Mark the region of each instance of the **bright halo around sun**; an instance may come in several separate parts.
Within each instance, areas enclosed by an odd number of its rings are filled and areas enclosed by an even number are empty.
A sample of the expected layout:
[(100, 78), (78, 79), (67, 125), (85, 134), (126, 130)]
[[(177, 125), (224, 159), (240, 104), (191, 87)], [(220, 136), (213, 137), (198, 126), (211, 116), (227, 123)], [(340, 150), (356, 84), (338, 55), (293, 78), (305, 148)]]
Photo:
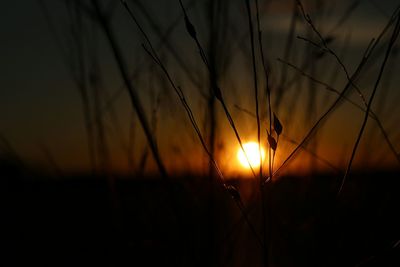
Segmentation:
[(261, 146), (261, 159), (260, 157), (260, 153), (259, 144), (256, 142), (247, 142), (249, 143), (244, 143), (243, 146), (244, 152), (240, 146), (237, 153), (237, 157), (240, 163), (244, 168), (249, 169), (250, 169), (250, 167), (249, 163), (251, 164), (252, 168), (256, 168), (259, 167), (261, 162), (264, 161), (265, 157), (265, 152), (263, 148)]

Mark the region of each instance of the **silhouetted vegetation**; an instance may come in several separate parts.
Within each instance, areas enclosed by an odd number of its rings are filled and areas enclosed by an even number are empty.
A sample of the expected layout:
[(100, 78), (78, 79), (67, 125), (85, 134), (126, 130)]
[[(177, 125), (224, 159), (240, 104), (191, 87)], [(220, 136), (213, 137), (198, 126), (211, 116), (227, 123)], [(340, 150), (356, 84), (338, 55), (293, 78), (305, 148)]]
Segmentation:
[[(69, 266), (73, 265), (132, 266), (400, 266), (400, 221), (397, 210), (400, 203), (398, 114), (392, 112), (398, 103), (395, 72), (398, 60), (398, 36), (400, 32), (400, 6), (393, 9), (375, 36), (367, 41), (361, 38), (353, 44), (352, 33), (344, 27), (363, 2), (356, 0), (341, 4), (338, 12), (333, 2), (318, 0), (303, 1), (243, 0), (164, 1), (64, 0), (56, 2), (37, 0), (80, 99), (86, 140), (87, 155), (76, 155), (77, 161), (88, 161), (86, 171), (64, 171), (44, 142), (39, 146), (50, 168), (46, 169), (26, 161), (5, 136), (0, 135), (0, 168), (3, 202), (5, 261), (17, 265)], [(266, 160), (254, 168), (245, 152), (250, 169), (245, 175), (236, 169), (235, 148), (244, 150), (245, 141), (255, 140), (267, 150)], [(273, 14), (283, 7), (287, 23)]]

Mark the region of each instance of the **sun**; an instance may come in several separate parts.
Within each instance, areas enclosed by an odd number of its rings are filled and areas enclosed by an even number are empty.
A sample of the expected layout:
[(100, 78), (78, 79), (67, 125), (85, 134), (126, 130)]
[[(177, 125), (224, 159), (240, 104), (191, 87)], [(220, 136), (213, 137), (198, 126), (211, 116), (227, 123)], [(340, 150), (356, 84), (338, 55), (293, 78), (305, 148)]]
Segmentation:
[[(247, 169), (250, 169), (250, 164), (252, 168), (254, 168), (259, 167), (261, 163), (265, 158), (265, 152), (263, 148), (259, 149), (259, 144), (256, 142), (247, 142), (249, 143), (244, 143), (243, 146), (244, 152), (240, 146), (237, 153), (237, 156), (238, 160), (243, 167)], [(260, 157), (260, 149), (261, 151), (261, 160)]]

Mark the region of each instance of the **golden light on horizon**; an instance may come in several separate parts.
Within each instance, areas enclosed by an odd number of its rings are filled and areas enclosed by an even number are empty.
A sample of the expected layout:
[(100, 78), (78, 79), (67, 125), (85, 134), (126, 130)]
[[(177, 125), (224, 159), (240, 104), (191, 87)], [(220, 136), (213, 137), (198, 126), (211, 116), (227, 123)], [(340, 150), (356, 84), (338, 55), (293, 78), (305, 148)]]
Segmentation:
[[(260, 148), (258, 142), (248, 142), (243, 144), (243, 146), (244, 152), (240, 146), (237, 153), (237, 158), (239, 162), (243, 168), (250, 169), (250, 164), (252, 168), (256, 168), (260, 166), (261, 162), (264, 161), (265, 157), (265, 151), (262, 147)], [(261, 149), (261, 158), (260, 155), (260, 151)]]

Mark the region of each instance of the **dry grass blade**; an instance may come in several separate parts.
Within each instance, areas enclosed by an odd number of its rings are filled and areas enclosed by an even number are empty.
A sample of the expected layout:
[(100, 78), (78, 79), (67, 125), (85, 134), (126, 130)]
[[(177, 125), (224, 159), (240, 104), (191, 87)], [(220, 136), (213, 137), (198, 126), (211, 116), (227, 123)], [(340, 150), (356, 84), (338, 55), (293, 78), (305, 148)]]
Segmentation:
[[(319, 80), (308, 74), (298, 67), (291, 63), (285, 61), (279, 58), (278, 57), (278, 61), (292, 68), (298, 72), (305, 77), (316, 83), (321, 85), (324, 89), (337, 95), (340, 96), (340, 92), (339, 91), (328, 84)], [(388, 134), (376, 113), (371, 109), (369, 112), (369, 116), (376, 122), (380, 130), (383, 135), (386, 142), (393, 155), (394, 155), (400, 165), (400, 157), (396, 151), (396, 150), (392, 142), (389, 138)], [(355, 102), (351, 99), (345, 96), (342, 96), (342, 98), (355, 107), (365, 113), (366, 111), (367, 113), (366, 108), (364, 108), (357, 103)]]
[[(325, 164), (326, 166), (331, 168), (333, 170), (338, 173), (342, 173), (342, 171), (337, 167), (327, 160), (323, 158), (314, 152), (313, 152), (305, 147), (307, 146), (303, 146), (300, 148), (311, 156)], [(240, 111), (254, 118), (255, 118), (255, 114), (254, 114), (250, 111), (239, 106), (240, 105), (235, 105), (235, 109), (236, 108)], [(284, 139), (289, 142), (297, 146), (299, 145), (299, 142), (296, 141), (288, 136), (284, 134), (281, 134)]]
[[(267, 69), (266, 62), (263, 49), (262, 34), (261, 30), (260, 21), (259, 7), (258, 0), (255, 0), (256, 8), (256, 15), (258, 43), (260, 52), (262, 65), (265, 77), (265, 84), (267, 96), (268, 105), (269, 125), (269, 132), (273, 131), (272, 130), (272, 118), (271, 95), (271, 91), (269, 85), (269, 73)], [(264, 258), (264, 262), (266, 266), (268, 265), (269, 241), (269, 235), (268, 230), (271, 228), (267, 226), (267, 216), (270, 216), (270, 211), (268, 208), (268, 203), (265, 203), (265, 192), (264, 187), (266, 182), (262, 175), (262, 163), (260, 166), (260, 187), (262, 206), (263, 239), (265, 245), (265, 249), (263, 254)], [(255, 92), (256, 96), (256, 107), (257, 115), (256, 113), (258, 136), (258, 141), (261, 145), (260, 136), (260, 120), (258, 112), (258, 92)], [(271, 145), (268, 150), (268, 164), (269, 176), (271, 176), (273, 172), (273, 162), (271, 159)], [(249, 25), (252, 29), (250, 8), (249, 1), (247, 1), (247, 5), (249, 20)], [(254, 57), (254, 45), (252, 41), (252, 53)], [(255, 68), (255, 60), (253, 60), (253, 68)], [(255, 80), (255, 86), (257, 86), (257, 81)], [(255, 79), (258, 76), (255, 73)]]
[[(261, 134), (260, 119), (259, 110), (258, 89), (258, 79), (256, 63), (255, 51), (254, 36), (254, 30), (252, 21), (250, 5), (250, 1), (249, 0), (245, 0), (248, 20), (250, 36), (250, 42), (252, 59), (253, 77), (254, 88), (255, 102), (255, 106), (257, 125), (257, 138), (258, 144), (261, 144)], [(259, 172), (260, 184), (264, 184), (262, 182), (262, 164), (260, 164), (259, 168)], [(259, 155), (261, 159), (261, 145), (259, 145)]]
[[(250, 167), (252, 174), (256, 179), (257, 176), (249, 160), (248, 156), (245, 152), (242, 141), (236, 126), (223, 97), (222, 93), (218, 85), (217, 81), (213, 81), (214, 85), (213, 87), (215, 96), (221, 104), (229, 123), (242, 150)], [(197, 35), (193, 35), (192, 29), (190, 28), (194, 25), (190, 21), (185, 9), (181, 0), (179, 0), (182, 10), (184, 14), (186, 25), (187, 25), (189, 34), (194, 40), (198, 49), (199, 49), (201, 58), (207, 69), (210, 74), (211, 72), (210, 66), (209, 64), (203, 48), (200, 42), (197, 37)]]
[[(290, 59), (292, 55), (294, 42), (293, 41), (295, 34), (298, 22), (298, 13), (296, 4), (296, 0), (293, 0), (292, 14), (291, 17), (290, 26), (286, 39), (283, 58), (287, 60), (289, 60)], [(284, 91), (285, 88), (289, 88), (287, 80), (287, 69), (283, 67), (282, 67), (280, 71), (281, 72), (280, 76), (280, 80), (276, 91), (276, 95), (275, 101), (274, 103), (276, 108), (278, 108), (282, 101), (285, 92)]]
[(221, 186), (230, 194), (241, 212), (241, 213), (254, 236), (257, 240), (260, 247), (263, 247), (264, 245), (260, 239), (254, 227), (248, 218), (244, 204), (239, 196), (240, 196), (237, 190), (234, 193), (231, 185), (226, 184), (224, 177), (219, 167), (212, 154), (207, 147), (205, 140), (202, 134), (192, 111), (189, 105), (181, 88), (175, 84), (168, 71), (163, 63), (160, 59), (151, 42), (147, 35), (130, 9), (126, 2), (121, 2), (127, 10), (129, 14), (145, 38), (147, 43), (150, 47), (149, 49), (144, 45), (142, 45), (147, 53), (161, 69), (166, 76), (170, 84), (179, 98), (196, 133), (202, 146), (217, 172), (217, 176)]
[[(319, 127), (328, 117), (341, 101), (343, 97), (348, 91), (352, 86), (350, 81), (348, 81), (344, 88), (338, 97), (334, 102), (320, 117), (316, 122), (310, 129), (299, 143), (297, 147), (292, 151), (273, 174), (274, 175), (278, 173), (293, 157), (299, 150), (303, 146), (304, 146), (309, 139)], [(372, 50), (371, 45), (368, 47), (357, 68), (353, 74), (350, 78), (350, 80), (354, 80), (360, 73), (369, 58), (370, 53), (367, 53)]]
[(144, 37), (150, 49), (143, 45), (142, 46), (147, 53), (153, 60), (161, 69), (163, 71), (172, 87), (180, 100), (195, 131), (203, 148), (208, 156), (210, 157), (213, 164), (218, 174), (221, 183), (224, 185), (225, 183), (222, 173), (215, 160), (212, 156), (211, 153), (207, 147), (204, 137), (202, 135), (199, 127), (192, 111), (189, 105), (181, 88), (175, 84), (170, 75), (168, 71), (158, 56), (148, 36), (139, 23), (137, 19), (129, 7), (126, 2), (122, 1), (125, 8), (128, 12), (130, 16)]
[[(255, 1), (256, 5), (256, 17), (257, 21), (258, 39), (260, 53), (261, 57), (262, 65), (265, 77), (265, 81), (266, 85), (265, 85), (267, 96), (268, 107), (269, 123), (269, 132), (272, 132), (272, 115), (271, 94), (270, 82), (269, 71), (266, 62), (264, 54), (262, 38), (262, 34), (260, 25), (260, 21), (259, 8), (258, 0)], [(269, 149), (269, 170), (270, 176), (272, 173), (272, 167), (270, 157), (271, 159), (271, 149)]]
[(372, 53), (380, 42), (382, 38), (387, 31), (394, 22), (398, 15), (400, 9), (400, 5), (399, 7), (397, 7), (392, 16), (376, 40), (371, 41), (371, 42), (366, 49), (362, 58), (356, 69), (341, 92), (339, 96), (329, 108), (320, 117), (316, 122), (310, 129), (302, 140), (299, 144), (288, 156), (282, 163), (278, 169), (274, 171), (273, 175), (277, 174), (293, 157), (297, 153), (301, 146), (303, 146), (318, 128), (322, 122), (326, 120), (330, 114), (337, 106), (341, 101), (342, 99), (350, 89), (353, 85), (353, 81), (358, 77), (366, 64), (369, 60)]
[(400, 30), (400, 15), (398, 15), (397, 21), (395, 26), (384, 58), (376, 81), (374, 86), (373, 91), (368, 103), (366, 112), (359, 133), (355, 142), (349, 162), (344, 176), (341, 183), (340, 187), (338, 191), (338, 196), (341, 192), (351, 169), (354, 158), (359, 144), (365, 130), (366, 125), (368, 121), (369, 115), (368, 117), (375, 96), (382, 77), (385, 69), (386, 64), (391, 52), (394, 45), (398, 37)]
[[(200, 80), (195, 77), (194, 73), (190, 71), (190, 68), (179, 52), (176, 50), (168, 37), (172, 34), (173, 31), (180, 22), (183, 16), (180, 14), (175, 18), (164, 34), (161, 29), (153, 20), (151, 15), (145, 7), (141, 1), (133, 1), (133, 3), (139, 10), (144, 16), (149, 23), (154, 32), (161, 37), (158, 43), (155, 47), (158, 48), (162, 46), (166, 48), (170, 53), (178, 64), (181, 70), (185, 72), (185, 73), (190, 79), (190, 81), (198, 87), (200, 87)], [(188, 8), (193, 6), (197, 1), (193, 0), (188, 4)]]
[[(313, 23), (311, 18), (310, 17), (305, 11), (303, 6), (300, 0), (296, 0), (300, 9), (302, 15), (305, 20), (319, 39), (322, 44), (322, 46), (306, 38), (304, 38), (300, 37), (300, 39), (307, 41), (314, 45), (318, 47), (323, 51), (328, 53), (331, 54), (342, 68), (345, 74), (347, 79), (350, 81), (350, 76), (348, 71), (344, 64), (339, 57), (328, 45), (327, 39), (322, 36), (322, 35), (317, 29)], [(352, 85), (356, 90), (362, 100), (365, 105), (366, 101), (364, 96), (358, 87), (352, 83)]]
[(146, 138), (150, 147), (152, 154), (160, 173), (164, 177), (168, 177), (166, 169), (162, 161), (161, 157), (154, 139), (153, 138), (150, 127), (145, 115), (144, 110), (133, 85), (129, 77), (127, 70), (126, 64), (120, 50), (113, 33), (110, 27), (109, 22), (105, 16), (103, 15), (98, 2), (94, 0), (91, 1), (94, 7), (100, 24), (102, 29), (108, 40), (117, 63), (120, 73), (128, 91), (132, 105), (137, 114), (142, 127), (145, 133)]

